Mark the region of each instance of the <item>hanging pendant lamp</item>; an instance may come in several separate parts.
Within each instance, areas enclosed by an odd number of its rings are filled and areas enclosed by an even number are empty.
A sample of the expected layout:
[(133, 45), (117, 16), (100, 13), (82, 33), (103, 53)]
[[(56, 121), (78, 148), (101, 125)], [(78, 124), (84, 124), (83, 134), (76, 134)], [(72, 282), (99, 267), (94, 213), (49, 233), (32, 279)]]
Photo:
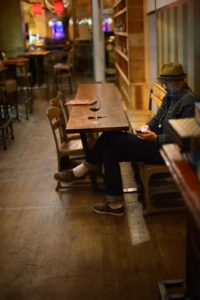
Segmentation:
[(59, 14), (59, 15), (63, 14), (64, 10), (64, 6), (62, 1), (60, 0), (57, 1), (57, 0), (54, 2), (54, 13)]
[(33, 15), (38, 16), (42, 14), (42, 7), (40, 2), (33, 2), (32, 5), (32, 11)]

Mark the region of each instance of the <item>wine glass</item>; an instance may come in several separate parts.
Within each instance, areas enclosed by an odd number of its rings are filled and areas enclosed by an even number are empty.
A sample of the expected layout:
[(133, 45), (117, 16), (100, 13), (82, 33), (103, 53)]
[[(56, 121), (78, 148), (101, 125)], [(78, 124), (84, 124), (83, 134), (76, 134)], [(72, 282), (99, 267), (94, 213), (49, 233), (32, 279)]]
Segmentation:
[(94, 112), (94, 116), (92, 117), (95, 121), (96, 123), (98, 120), (97, 111), (99, 111), (101, 107), (100, 99), (97, 95), (95, 98), (96, 101), (95, 104), (90, 107), (89, 109), (93, 112)]

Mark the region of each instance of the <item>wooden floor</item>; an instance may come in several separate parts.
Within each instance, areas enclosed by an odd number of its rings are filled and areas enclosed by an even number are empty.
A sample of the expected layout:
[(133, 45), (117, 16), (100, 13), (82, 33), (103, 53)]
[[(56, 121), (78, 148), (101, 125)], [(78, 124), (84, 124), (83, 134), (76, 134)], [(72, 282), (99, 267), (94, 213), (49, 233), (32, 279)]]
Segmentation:
[[(92, 208), (95, 203), (103, 201), (103, 194), (94, 194), (88, 185), (80, 189), (76, 186), (62, 193), (54, 191), (56, 184), (52, 176), (57, 169), (55, 146), (45, 113), (47, 105), (44, 92), (36, 93), (37, 98), (34, 103), (35, 110), (28, 121), (21, 110), (21, 122), (14, 122), (15, 140), (8, 142), (8, 151), (0, 150), (0, 296), (0, 300), (122, 300), (160, 300), (157, 282), (159, 279), (180, 278), (184, 277), (185, 271), (185, 217), (184, 213), (169, 214), (150, 216), (143, 219), (141, 206), (137, 199), (136, 194), (129, 194), (125, 195), (127, 212), (124, 217), (100, 216), (93, 213)], [(123, 178), (125, 186), (130, 184), (132, 174), (128, 165), (123, 164)]]

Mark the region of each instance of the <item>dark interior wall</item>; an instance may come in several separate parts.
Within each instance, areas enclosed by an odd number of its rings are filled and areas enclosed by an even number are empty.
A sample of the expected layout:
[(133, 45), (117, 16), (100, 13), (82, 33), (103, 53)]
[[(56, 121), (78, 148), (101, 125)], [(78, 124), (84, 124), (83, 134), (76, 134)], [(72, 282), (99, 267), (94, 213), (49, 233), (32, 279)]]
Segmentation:
[(0, 1), (0, 10), (1, 14), (0, 23), (0, 49), (5, 52), (8, 57), (15, 56), (24, 52), (24, 46), (23, 29), (23, 25), (21, 13), (20, 0), (7, 0), (6, 2), (4, 1)]

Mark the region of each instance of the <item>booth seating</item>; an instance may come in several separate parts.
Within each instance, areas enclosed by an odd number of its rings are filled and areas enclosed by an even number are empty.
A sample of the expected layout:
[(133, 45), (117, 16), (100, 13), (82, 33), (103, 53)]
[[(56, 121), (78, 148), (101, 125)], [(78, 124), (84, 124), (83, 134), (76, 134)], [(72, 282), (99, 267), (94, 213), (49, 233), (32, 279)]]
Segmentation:
[[(136, 182), (138, 183), (139, 193), (139, 199), (143, 205), (143, 211), (144, 215), (149, 215), (149, 214), (165, 212), (176, 211), (182, 209), (182, 200), (179, 192), (177, 186), (176, 186), (167, 166), (160, 164), (153, 164), (139, 163), (134, 165), (136, 172)], [(149, 100), (149, 110), (144, 111), (140, 110), (126, 111), (127, 116), (129, 121), (131, 130), (134, 131), (138, 127), (148, 122), (155, 113), (158, 108), (159, 108), (166, 93), (164, 89), (157, 83), (153, 83), (150, 93)], [(170, 198), (170, 205), (168, 202)]]

